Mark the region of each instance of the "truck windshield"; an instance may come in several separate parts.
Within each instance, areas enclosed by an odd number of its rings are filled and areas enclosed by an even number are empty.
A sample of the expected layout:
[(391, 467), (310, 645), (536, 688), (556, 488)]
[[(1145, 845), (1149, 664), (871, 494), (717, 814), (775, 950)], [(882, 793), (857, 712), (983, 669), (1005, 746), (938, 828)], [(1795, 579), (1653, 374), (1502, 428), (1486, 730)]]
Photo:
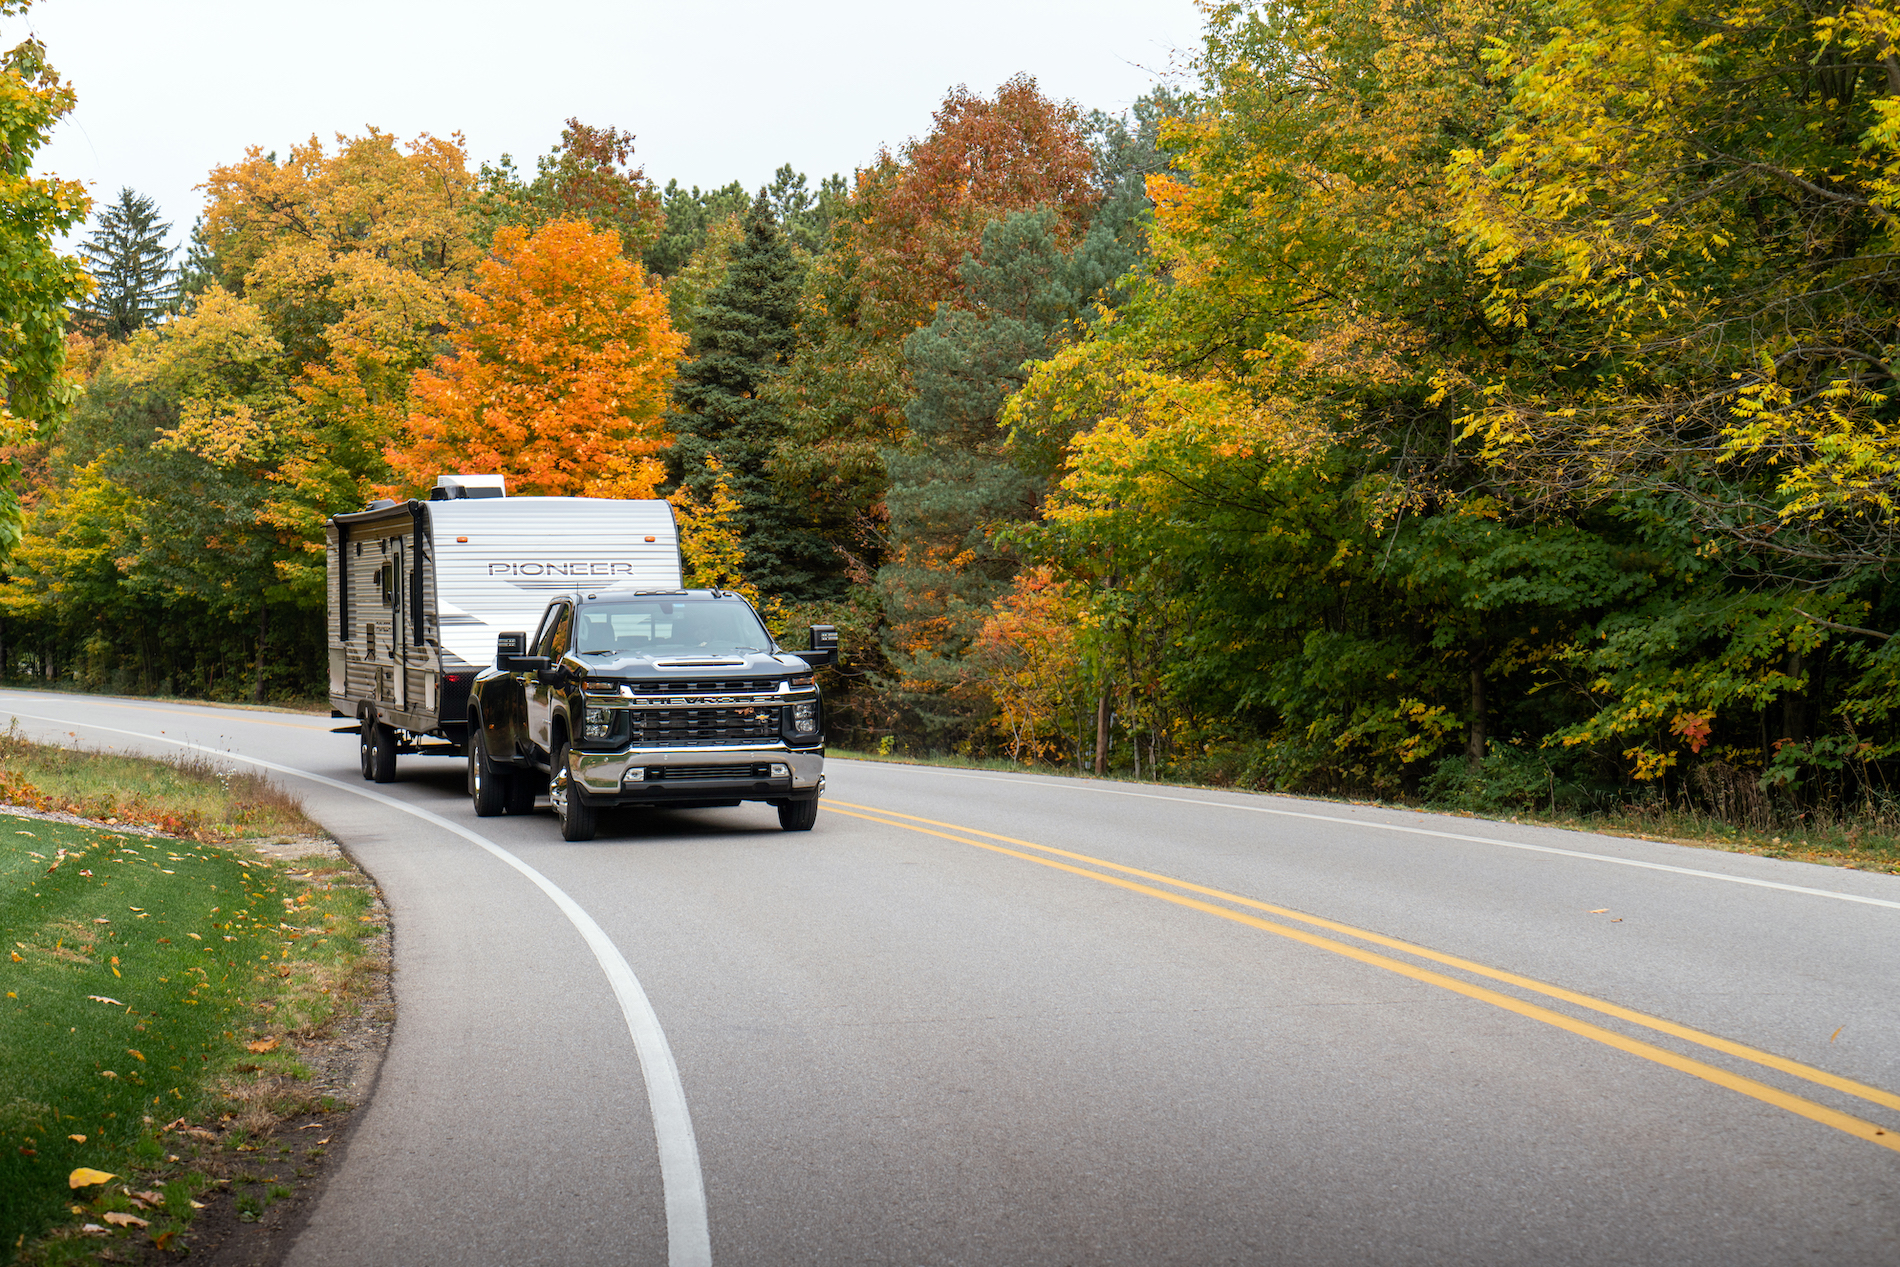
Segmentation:
[(734, 599), (660, 599), (654, 598), (591, 603), (580, 610), (574, 647), (582, 655), (624, 654), (645, 655), (729, 655), (766, 652), (772, 641), (748, 603)]

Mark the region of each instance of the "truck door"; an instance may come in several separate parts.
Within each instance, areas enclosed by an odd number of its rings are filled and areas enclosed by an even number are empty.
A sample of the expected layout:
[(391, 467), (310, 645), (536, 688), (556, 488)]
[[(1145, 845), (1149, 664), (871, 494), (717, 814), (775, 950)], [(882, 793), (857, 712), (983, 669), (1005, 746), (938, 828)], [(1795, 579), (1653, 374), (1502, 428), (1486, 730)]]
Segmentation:
[(559, 660), (567, 649), (573, 622), (573, 605), (565, 601), (558, 601), (550, 606), (543, 619), (537, 642), (531, 654), (548, 658), (549, 668), (530, 672), (525, 692), (529, 736), (536, 755), (543, 760), (551, 759), (551, 724), (554, 700), (557, 692), (553, 684), (559, 673)]

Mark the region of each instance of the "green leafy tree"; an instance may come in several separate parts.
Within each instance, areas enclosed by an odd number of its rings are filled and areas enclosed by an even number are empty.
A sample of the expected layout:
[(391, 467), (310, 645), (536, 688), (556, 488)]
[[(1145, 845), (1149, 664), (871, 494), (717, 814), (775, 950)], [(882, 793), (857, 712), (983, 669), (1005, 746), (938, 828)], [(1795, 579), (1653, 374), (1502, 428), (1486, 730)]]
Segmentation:
[(176, 249), (165, 244), (172, 224), (160, 222), (157, 204), (129, 188), (122, 188), (116, 200), (99, 214), (97, 227), (79, 250), (94, 284), (93, 292), (75, 306), (79, 325), (90, 333), (121, 341), (174, 308), (178, 294), (178, 276), (171, 263)]
[[(27, 39), (0, 57), (0, 310), (5, 322), (0, 328), (0, 452), (51, 433), (64, 416), (76, 392), (65, 375), (64, 329), (68, 306), (86, 294), (87, 282), (78, 259), (58, 254), (53, 243), (82, 222), (90, 203), (80, 183), (33, 174), (34, 159), (55, 125), (75, 105), (75, 95), (46, 61), (46, 48), (36, 39)], [(20, 467), (10, 457), (0, 463), (0, 561), (18, 540), (20, 503), (12, 485)], [(0, 16), (25, 12), (31, 0), (0, 0)]]
[(1020, 566), (1017, 553), (999, 543), (998, 534), (1037, 517), (1047, 475), (1012, 454), (1000, 420), (1006, 400), (1027, 381), (1030, 363), (1042, 360), (1082, 324), (1096, 295), (1134, 261), (1134, 252), (1107, 230), (1065, 250), (1057, 211), (1045, 209), (1015, 213), (984, 226), (979, 255), (964, 256), (956, 304), (941, 304), (931, 324), (907, 337), (902, 348), (915, 395), (906, 408), (909, 437), (903, 446), (886, 452), (891, 560), (877, 574), (889, 627), (887, 654), (905, 678), (904, 692), (939, 742), (957, 712), (932, 698), (948, 691), (953, 706), (969, 694), (967, 650)]
[(945, 95), (929, 134), (859, 170), (847, 212), (832, 215), (827, 250), (810, 269), (801, 324), (805, 337), (792, 366), (769, 389), (787, 410), (787, 433), (773, 461), (773, 473), (790, 495), (813, 499), (821, 530), (853, 572), (867, 579), (883, 561), (886, 522), (884, 452), (904, 441), (908, 398), (903, 341), (931, 320), (938, 303), (954, 300), (963, 256), (978, 249), (986, 223), (1014, 211), (1051, 207), (1064, 245), (1085, 232), (1100, 199), (1079, 109), (1043, 96), (1033, 77), (1016, 76), (985, 98), (960, 87)]
[(632, 165), (635, 135), (613, 127), (595, 127), (572, 117), (566, 121), (558, 144), (537, 158), (533, 177), (523, 177), (507, 154), (495, 165), (484, 164), (478, 181), (491, 230), (505, 224), (519, 225), (530, 234), (552, 220), (578, 219), (620, 234), (624, 255), (637, 260), (659, 240), (665, 228), (663, 201), (640, 167)]
[(796, 601), (826, 596), (835, 567), (825, 544), (807, 527), (807, 513), (787, 499), (767, 475), (766, 464), (784, 431), (781, 409), (762, 389), (786, 367), (795, 349), (801, 270), (791, 245), (777, 223), (765, 191), (761, 190), (743, 219), (743, 235), (733, 246), (722, 278), (694, 313), (690, 359), (678, 374), (667, 424), (676, 437), (666, 459), (675, 486), (705, 484), (709, 468), (722, 472), (737, 508), (734, 514), (748, 580), (768, 593)]

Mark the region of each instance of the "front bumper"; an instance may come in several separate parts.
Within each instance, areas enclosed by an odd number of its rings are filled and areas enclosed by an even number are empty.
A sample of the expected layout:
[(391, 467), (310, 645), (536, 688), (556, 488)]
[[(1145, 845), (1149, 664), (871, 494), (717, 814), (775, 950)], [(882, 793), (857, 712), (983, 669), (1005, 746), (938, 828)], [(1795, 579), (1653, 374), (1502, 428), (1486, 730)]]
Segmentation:
[[(684, 801), (803, 800), (818, 795), (823, 783), (823, 749), (793, 750), (782, 745), (634, 748), (608, 753), (580, 751), (570, 752), (570, 778), (589, 804), (660, 804)], [(785, 767), (786, 775), (773, 777), (771, 766)], [(629, 780), (628, 773), (641, 770), (641, 778)]]

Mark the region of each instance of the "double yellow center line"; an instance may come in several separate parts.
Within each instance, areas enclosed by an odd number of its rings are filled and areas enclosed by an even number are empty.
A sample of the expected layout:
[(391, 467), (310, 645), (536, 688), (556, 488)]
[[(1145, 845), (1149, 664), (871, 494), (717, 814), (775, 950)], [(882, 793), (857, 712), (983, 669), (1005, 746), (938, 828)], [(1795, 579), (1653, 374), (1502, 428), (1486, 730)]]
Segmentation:
[[(978, 848), (1107, 884), (1294, 940), (1510, 1011), (1719, 1085), (1900, 1153), (1900, 1133), (1743, 1075), (1510, 994), (1307, 930), (1321, 929), (1586, 1009), (1893, 1110), (1900, 1110), (1900, 1095), (1682, 1025), (1567, 989), (1358, 928), (1209, 887), (1066, 850), (908, 814), (826, 798), (826, 810)], [(1305, 927), (1265, 920), (1249, 911), (1263, 912)]]

